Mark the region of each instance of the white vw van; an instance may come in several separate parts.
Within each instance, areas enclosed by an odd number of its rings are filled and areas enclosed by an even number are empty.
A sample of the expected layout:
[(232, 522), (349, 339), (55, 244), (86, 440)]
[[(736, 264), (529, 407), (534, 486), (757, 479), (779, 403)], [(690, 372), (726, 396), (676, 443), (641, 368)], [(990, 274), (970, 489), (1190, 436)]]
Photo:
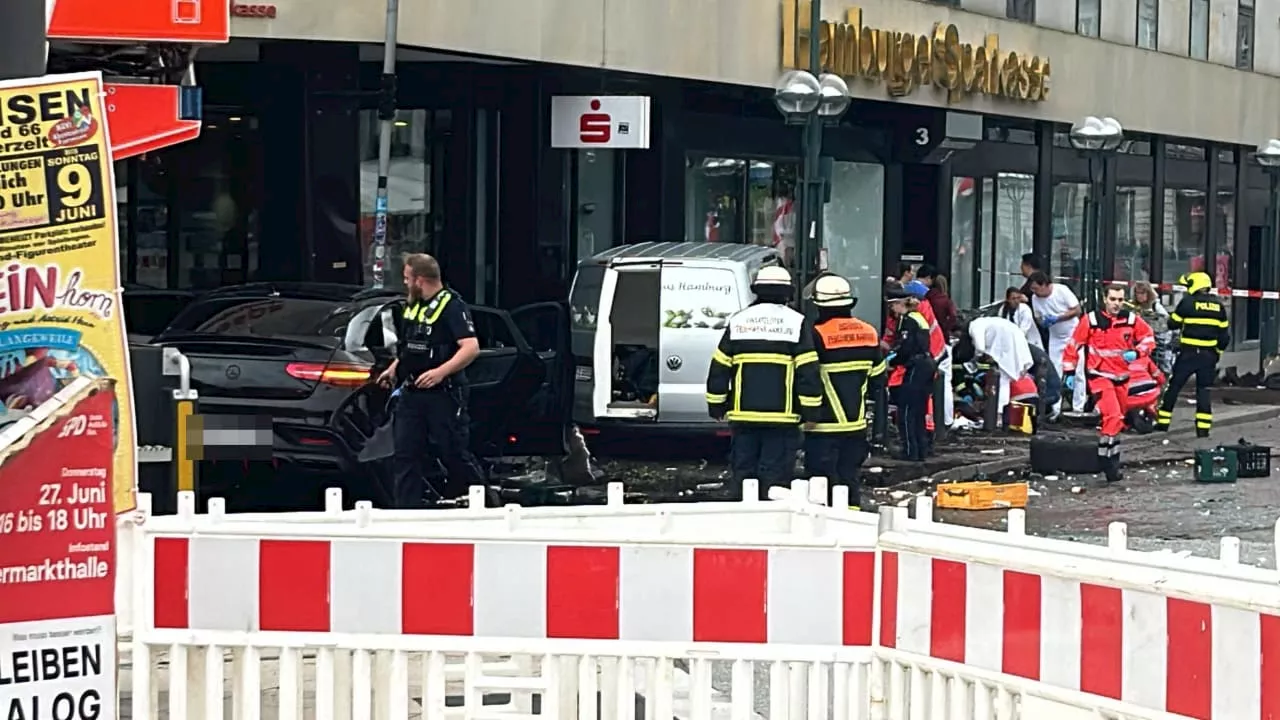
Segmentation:
[(579, 263), (570, 296), (573, 348), (576, 360), (574, 420), (587, 427), (632, 426), (650, 430), (713, 431), (725, 429), (707, 415), (705, 382), (712, 355), (731, 315), (753, 302), (749, 283), (762, 266), (781, 263), (780, 254), (773, 248), (752, 245), (684, 242), (652, 242), (615, 247)]

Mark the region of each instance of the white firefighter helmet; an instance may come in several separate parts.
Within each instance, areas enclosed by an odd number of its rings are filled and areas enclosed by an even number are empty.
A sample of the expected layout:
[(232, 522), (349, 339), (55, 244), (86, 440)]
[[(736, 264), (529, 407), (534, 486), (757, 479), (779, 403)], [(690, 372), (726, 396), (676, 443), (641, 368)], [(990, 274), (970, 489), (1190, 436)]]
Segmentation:
[(850, 284), (844, 277), (833, 274), (827, 274), (816, 279), (813, 291), (813, 302), (816, 307), (847, 307), (853, 304), (852, 290)]
[(762, 267), (757, 273), (755, 278), (752, 283), (752, 287), (790, 287), (792, 284), (792, 279), (788, 270), (780, 266), (772, 265), (770, 266)]

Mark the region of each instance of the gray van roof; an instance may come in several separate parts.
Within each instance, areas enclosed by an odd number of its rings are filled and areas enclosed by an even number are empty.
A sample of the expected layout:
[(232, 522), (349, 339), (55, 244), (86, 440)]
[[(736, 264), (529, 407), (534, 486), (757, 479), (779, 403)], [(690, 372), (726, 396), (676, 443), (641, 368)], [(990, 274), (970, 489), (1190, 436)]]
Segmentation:
[(588, 263), (600, 263), (618, 259), (635, 259), (639, 258), (724, 261), (751, 264), (759, 263), (780, 257), (776, 248), (749, 244), (698, 242), (644, 242), (615, 247), (604, 251), (583, 262)]

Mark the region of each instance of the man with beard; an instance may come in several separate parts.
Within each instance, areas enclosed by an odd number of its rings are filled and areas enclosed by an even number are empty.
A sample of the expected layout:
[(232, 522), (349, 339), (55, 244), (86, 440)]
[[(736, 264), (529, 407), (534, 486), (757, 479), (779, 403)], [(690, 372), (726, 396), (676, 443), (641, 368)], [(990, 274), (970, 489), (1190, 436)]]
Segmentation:
[(451, 499), (465, 495), (470, 486), (483, 484), (483, 473), (470, 449), (465, 368), (479, 355), (479, 345), (473, 321), (465, 303), (443, 284), (438, 262), (430, 255), (419, 253), (405, 255), (403, 277), (409, 296), (403, 315), (397, 359), (378, 379), (387, 388), (394, 382), (400, 390), (393, 417), (395, 498), (398, 509), (421, 508), (428, 487), (422, 470), (430, 447), (437, 451), (448, 475), (442, 488), (432, 488), (433, 493)]

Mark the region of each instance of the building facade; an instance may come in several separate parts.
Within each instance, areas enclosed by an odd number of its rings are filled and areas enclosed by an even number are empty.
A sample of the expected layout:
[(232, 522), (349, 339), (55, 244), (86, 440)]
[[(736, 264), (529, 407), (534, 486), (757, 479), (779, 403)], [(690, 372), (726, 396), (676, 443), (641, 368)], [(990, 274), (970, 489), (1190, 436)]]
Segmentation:
[[(952, 294), (964, 307), (990, 303), (1017, 281), (1020, 254), (1034, 251), (1049, 259), (1055, 276), (1076, 277), (1091, 202), (1088, 164), (1067, 144), (1067, 128), (1085, 115), (1115, 116), (1126, 128), (1126, 141), (1104, 172), (1105, 277), (1168, 283), (1190, 268), (1205, 268), (1225, 287), (1259, 288), (1266, 213), (1267, 178), (1249, 159), (1253, 148), (1280, 132), (1280, 0), (825, 0), (819, 37), (827, 67), (846, 76), (855, 101), (839, 125), (825, 130), (832, 194), (825, 218), (826, 264), (855, 281), (867, 316), (878, 315), (881, 283), (903, 255), (924, 257), (951, 277)], [(800, 157), (800, 131), (786, 125), (772, 104), (772, 86), (810, 40), (805, 0), (409, 0), (400, 7), (399, 102), (390, 186), (392, 251), (425, 249), (440, 256), (453, 283), (477, 301), (507, 305), (565, 296), (576, 261), (615, 244), (661, 238), (787, 244), (794, 235), (791, 206)], [(283, 0), (273, 5), (237, 5), (231, 45), (200, 51), (196, 77), (205, 90), (206, 130), (198, 142), (121, 164), (122, 257), (130, 282), (165, 287), (205, 287), (254, 279), (291, 278), (364, 283), (376, 180), (377, 94), (385, 16), (382, 0)], [(650, 143), (645, 150), (551, 148), (551, 97), (641, 95), (651, 98)], [(1237, 300), (1233, 309), (1237, 347), (1246, 348), (1258, 337), (1259, 300)]]

